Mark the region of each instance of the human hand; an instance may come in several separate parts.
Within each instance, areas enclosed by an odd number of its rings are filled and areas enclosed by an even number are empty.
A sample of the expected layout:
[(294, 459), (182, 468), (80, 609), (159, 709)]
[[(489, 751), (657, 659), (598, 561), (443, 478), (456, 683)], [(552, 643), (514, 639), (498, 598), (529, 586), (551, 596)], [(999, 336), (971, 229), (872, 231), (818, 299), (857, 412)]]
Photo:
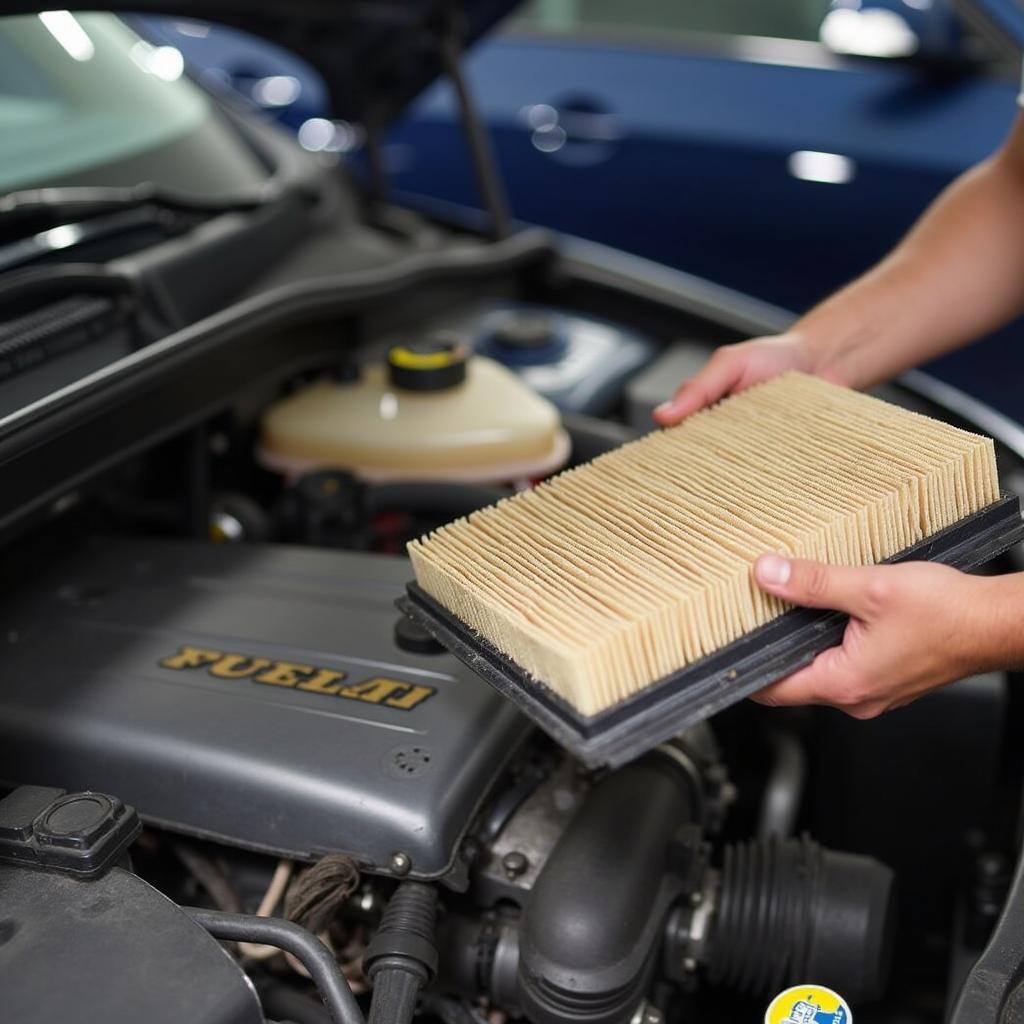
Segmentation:
[(759, 692), (752, 699), (768, 706), (819, 704), (836, 707), (859, 719), (868, 719), (904, 705), (935, 688), (990, 666), (984, 626), (996, 598), (985, 590), (987, 581), (936, 563), (919, 562), (863, 567), (842, 567), (766, 554), (755, 564), (755, 578), (761, 589), (796, 605), (845, 611), (851, 616), (841, 645), (821, 652), (810, 665)]
[(776, 336), (759, 338), (718, 348), (700, 372), (680, 386), (673, 398), (657, 407), (653, 414), (658, 424), (664, 427), (674, 425), (690, 415), (726, 396), (731, 395), (790, 370), (814, 372), (813, 360), (796, 335), (784, 334)]

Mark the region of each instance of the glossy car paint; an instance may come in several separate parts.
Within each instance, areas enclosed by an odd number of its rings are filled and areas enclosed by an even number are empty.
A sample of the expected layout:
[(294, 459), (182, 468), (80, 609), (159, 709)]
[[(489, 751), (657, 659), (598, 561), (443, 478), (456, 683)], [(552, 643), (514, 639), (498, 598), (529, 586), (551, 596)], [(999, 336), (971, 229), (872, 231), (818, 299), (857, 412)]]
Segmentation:
[[(509, 37), (481, 45), (468, 60), (468, 72), (481, 111), (491, 128), (515, 216), (635, 252), (796, 310), (814, 301), (885, 252), (948, 180), (992, 151), (1006, 131), (1015, 110), (1016, 83), (965, 74), (944, 74), (908, 64), (833, 58), (814, 44), (764, 44), (759, 60), (739, 59), (735, 53), (681, 52), (651, 46)], [(388, 156), (396, 188), (459, 202), (475, 198), (475, 188), (447, 85), (439, 82), (392, 132)], [(850, 179), (840, 182), (804, 180), (794, 175), (794, 153), (838, 156)], [(544, 116), (557, 119), (566, 136), (558, 149), (559, 135), (534, 126)]]
[[(1012, 0), (976, 0), (1000, 41), (993, 48), (1004, 64), (839, 57), (818, 43), (789, 40), (634, 33), (547, 35), (512, 29), (475, 47), (465, 65), (478, 106), (491, 131), (515, 217), (646, 256), (796, 311), (804, 309), (884, 256), (945, 184), (996, 148), (1015, 116), (1018, 82), (1004, 58), (1024, 37), (1024, 18)], [(392, 130), (382, 151), (390, 182), (403, 201), (478, 206), (478, 194), (449, 84), (440, 81), (423, 95)], [(161, 40), (181, 47), (193, 67), (225, 67), (245, 91), (260, 73), (296, 75), (304, 88), (294, 107), (276, 112), (295, 127), (326, 112), (324, 93), (313, 75), (277, 56), (265, 64), (237, 38), (217, 57), (218, 28), (202, 40), (179, 33), (164, 21)], [(1007, 372), (1024, 332), (1016, 327), (934, 366), (939, 375), (1023, 421), (1024, 401)], [(932, 37), (948, 45), (957, 16), (944, 0), (938, 0), (929, 14)]]

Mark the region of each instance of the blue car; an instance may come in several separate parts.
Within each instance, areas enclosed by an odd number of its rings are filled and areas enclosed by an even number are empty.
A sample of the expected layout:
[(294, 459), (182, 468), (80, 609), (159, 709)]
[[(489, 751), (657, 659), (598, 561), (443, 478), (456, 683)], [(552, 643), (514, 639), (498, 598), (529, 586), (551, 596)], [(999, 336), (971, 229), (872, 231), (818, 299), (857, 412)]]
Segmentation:
[[(492, 132), (515, 216), (632, 251), (792, 309), (803, 309), (883, 255), (946, 182), (996, 147), (1014, 114), (1020, 56), (961, 25), (945, 1), (898, 3), (914, 21), (886, 8), (841, 8), (824, 0), (585, 0), (579, 3), (540, 0), (495, 41), (483, 41), (467, 66), (481, 112)], [(399, 189), (457, 202), (474, 201), (472, 171), (464, 156), (450, 87), (439, 83), (413, 108), (391, 137), (392, 178)], [(820, 41), (869, 48), (872, 38), (836, 32), (835, 15), (864, 18), (887, 14), (907, 28), (906, 56), (868, 58), (839, 55)]]
[[(1024, 14), (1012, 0), (883, 0), (534, 0), (470, 55), (466, 69), (479, 110), (490, 128), (514, 217), (628, 250), (796, 311), (804, 309), (882, 257), (947, 182), (996, 148), (1016, 111)], [(179, 47), (193, 66), (224, 71), (241, 92), (289, 120), (309, 148), (348, 148), (359, 142), (359, 128), (324, 121), (324, 92), (316, 77), (277, 55), (232, 31), (217, 29), (202, 37), (177, 23), (149, 19), (148, 31)], [(478, 196), (451, 86), (441, 81), (421, 97), (389, 134), (382, 156), (388, 180), (406, 203), (478, 205)], [(1011, 330), (977, 348), (952, 356), (936, 368), (941, 375), (1023, 421), (1024, 401), (997, 370), (1022, 332)]]

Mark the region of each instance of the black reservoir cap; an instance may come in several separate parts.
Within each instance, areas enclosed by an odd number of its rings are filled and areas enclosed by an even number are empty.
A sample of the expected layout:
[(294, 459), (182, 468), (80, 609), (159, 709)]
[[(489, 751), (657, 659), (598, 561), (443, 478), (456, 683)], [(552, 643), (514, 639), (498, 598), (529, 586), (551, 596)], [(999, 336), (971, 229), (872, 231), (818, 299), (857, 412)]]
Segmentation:
[(396, 388), (413, 391), (425, 392), (446, 390), (463, 383), (466, 377), (466, 366), (469, 355), (469, 350), (456, 334), (439, 333), (390, 348), (387, 356), (390, 383)]
[(85, 878), (96, 877), (119, 860), (142, 827), (135, 810), (114, 797), (92, 792), (70, 793), (54, 788), (25, 786), (16, 789), (0, 802), (0, 861), (38, 868), (57, 870)]
[(563, 340), (559, 336), (555, 322), (550, 314), (544, 312), (515, 310), (507, 312), (497, 319), (492, 330), (491, 339), (494, 344), (503, 348), (519, 350), (530, 350), (549, 347)]

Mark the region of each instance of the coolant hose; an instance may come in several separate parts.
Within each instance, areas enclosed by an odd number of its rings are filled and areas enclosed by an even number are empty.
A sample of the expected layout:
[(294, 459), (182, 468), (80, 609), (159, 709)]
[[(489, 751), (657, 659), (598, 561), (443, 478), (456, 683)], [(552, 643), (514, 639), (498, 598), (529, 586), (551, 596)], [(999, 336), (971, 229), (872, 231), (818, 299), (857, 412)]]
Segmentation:
[(405, 882), (398, 887), (388, 903), (379, 925), (362, 958), (364, 971), (374, 987), (368, 1024), (408, 1024), (412, 1021), (420, 991), (434, 976), (437, 970), (436, 922), (437, 894), (432, 886), (417, 882)]
[(306, 968), (335, 1024), (365, 1024), (364, 1016), (334, 956), (323, 942), (306, 929), (292, 922), (281, 919), (185, 907), (181, 908), (216, 939), (271, 945), (291, 954)]

